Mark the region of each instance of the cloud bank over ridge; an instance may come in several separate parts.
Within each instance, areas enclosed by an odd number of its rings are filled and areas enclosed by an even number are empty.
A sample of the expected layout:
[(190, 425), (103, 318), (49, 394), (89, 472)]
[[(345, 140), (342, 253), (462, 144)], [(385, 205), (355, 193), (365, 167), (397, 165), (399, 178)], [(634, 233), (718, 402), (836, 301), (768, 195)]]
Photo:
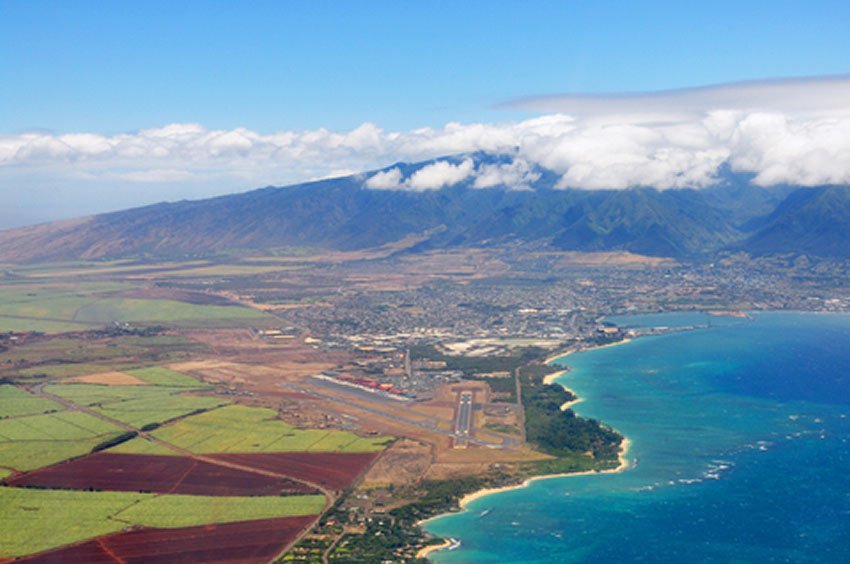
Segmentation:
[(830, 183), (850, 185), (850, 77), (823, 78), (742, 83), (647, 94), (556, 96), (529, 98), (511, 103), (516, 107), (550, 113), (523, 121), (507, 123), (454, 123), (405, 131), (386, 131), (371, 122), (346, 132), (319, 130), (263, 133), (245, 129), (211, 130), (197, 124), (176, 124), (119, 134), (30, 132), (0, 135), (0, 184), (25, 190), (29, 181), (41, 186), (101, 186), (103, 190), (157, 191), (157, 186), (197, 186), (191, 197), (272, 184), (276, 185), (379, 168), (398, 161), (412, 162), (448, 155), (482, 151), (514, 155), (514, 163), (476, 167), (470, 162), (435, 164), (406, 178), (392, 169), (367, 179), (367, 186), (377, 189), (430, 190), (472, 178), (474, 187), (483, 188), (501, 185), (523, 189), (533, 182), (535, 164), (559, 174), (558, 188), (619, 189), (635, 186), (653, 186), (661, 189), (708, 186), (713, 182), (719, 166), (726, 163), (735, 171), (755, 174), (755, 183), (766, 186), (783, 183), (807, 186)]

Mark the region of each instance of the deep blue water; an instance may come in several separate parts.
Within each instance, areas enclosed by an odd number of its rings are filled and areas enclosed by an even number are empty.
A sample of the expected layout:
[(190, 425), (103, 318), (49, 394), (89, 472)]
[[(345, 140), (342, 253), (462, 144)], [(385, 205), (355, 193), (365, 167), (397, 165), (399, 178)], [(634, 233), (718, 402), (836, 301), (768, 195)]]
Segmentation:
[[(432, 555), (439, 562), (850, 562), (850, 315), (767, 313), (748, 321), (726, 319), (710, 328), (642, 338), (630, 343), (570, 356), (562, 360), (573, 369), (560, 380), (583, 399), (575, 411), (602, 420), (630, 438), (633, 467), (624, 473), (538, 480), (527, 488), (478, 499), (464, 512), (430, 521), (426, 528), (436, 534), (461, 539), (461, 548)], [(691, 326), (694, 321), (675, 316), (661, 322), (656, 318), (640, 320), (648, 325)]]

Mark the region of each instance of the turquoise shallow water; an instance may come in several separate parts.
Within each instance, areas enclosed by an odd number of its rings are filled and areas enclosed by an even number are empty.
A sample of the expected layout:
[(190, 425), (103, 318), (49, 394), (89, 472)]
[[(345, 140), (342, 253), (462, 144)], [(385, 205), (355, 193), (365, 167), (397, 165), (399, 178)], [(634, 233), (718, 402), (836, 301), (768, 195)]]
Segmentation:
[[(582, 415), (601, 419), (630, 438), (633, 467), (624, 473), (538, 480), (526, 488), (478, 499), (466, 511), (430, 521), (426, 528), (435, 534), (461, 539), (460, 549), (434, 553), (434, 561), (446, 562), (850, 562), (850, 315), (765, 313), (746, 321), (722, 318), (709, 328), (644, 338), (623, 345), (574, 355), (563, 359), (573, 370), (560, 380), (584, 400), (574, 408)], [(687, 315), (636, 320), (652, 326), (696, 325)], [(616, 319), (621, 325), (637, 321)]]

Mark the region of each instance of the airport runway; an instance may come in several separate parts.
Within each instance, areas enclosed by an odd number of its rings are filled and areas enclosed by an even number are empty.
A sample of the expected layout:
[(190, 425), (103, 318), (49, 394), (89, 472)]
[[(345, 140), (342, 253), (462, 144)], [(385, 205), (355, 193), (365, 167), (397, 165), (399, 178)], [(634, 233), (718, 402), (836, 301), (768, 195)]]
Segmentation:
[(473, 401), (473, 393), (469, 391), (463, 391), (459, 393), (455, 422), (455, 446), (465, 446), (469, 443), (472, 424), (472, 417), (474, 408)]

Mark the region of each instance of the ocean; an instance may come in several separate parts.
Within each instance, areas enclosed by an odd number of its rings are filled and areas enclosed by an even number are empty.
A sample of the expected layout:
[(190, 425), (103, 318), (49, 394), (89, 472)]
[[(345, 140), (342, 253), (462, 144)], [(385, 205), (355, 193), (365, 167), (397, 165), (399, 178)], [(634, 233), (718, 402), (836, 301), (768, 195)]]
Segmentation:
[(657, 563), (726, 562), (850, 562), (850, 314), (755, 313), (750, 320), (690, 314), (612, 318), (620, 326), (704, 327), (699, 329), (645, 337), (620, 345), (571, 355), (559, 361), (572, 369), (558, 381), (575, 391), (583, 400), (573, 408), (581, 415), (599, 419), (628, 437), (633, 442), (627, 456), (632, 466), (625, 473), (540, 479), (527, 487), (481, 498), (469, 504), (466, 511), (429, 520), (425, 528), (434, 534), (460, 540), (460, 548), (431, 554), (436, 562), (648, 562)]

